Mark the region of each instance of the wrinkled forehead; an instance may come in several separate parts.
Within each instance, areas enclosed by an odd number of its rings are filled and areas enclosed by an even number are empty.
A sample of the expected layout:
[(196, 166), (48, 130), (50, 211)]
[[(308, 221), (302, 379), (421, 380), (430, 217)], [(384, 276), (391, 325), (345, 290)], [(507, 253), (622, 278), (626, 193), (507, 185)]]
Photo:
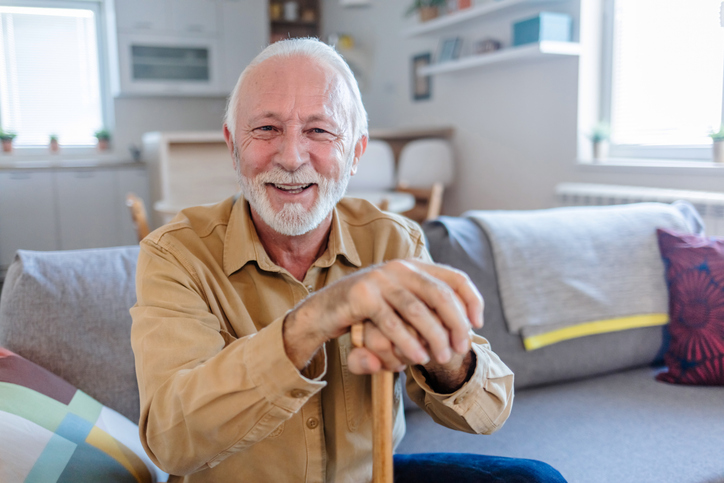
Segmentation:
[(317, 104), (336, 118), (338, 122), (349, 126), (352, 114), (353, 98), (344, 78), (338, 70), (328, 64), (307, 56), (297, 55), (289, 57), (272, 57), (253, 67), (244, 78), (240, 88), (240, 93), (236, 116), (243, 117), (252, 116), (256, 113), (269, 109), (271, 100), (285, 99), (289, 102)]

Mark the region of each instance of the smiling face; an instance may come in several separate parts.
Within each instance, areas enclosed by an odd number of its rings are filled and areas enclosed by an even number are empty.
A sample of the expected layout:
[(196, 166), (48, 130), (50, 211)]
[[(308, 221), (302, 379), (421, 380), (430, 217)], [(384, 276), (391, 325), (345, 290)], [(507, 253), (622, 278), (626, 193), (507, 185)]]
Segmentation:
[(302, 235), (331, 220), (331, 211), (344, 194), (349, 179), (366, 145), (366, 138), (355, 144), (349, 118), (350, 94), (340, 77), (332, 68), (307, 57), (297, 56), (289, 58), (276, 57), (266, 60), (253, 69), (245, 79), (241, 87), (237, 109), (236, 131), (232, 138), (225, 125), (225, 134), (234, 158), (242, 192), (249, 202), (253, 211), (273, 230), (287, 236)]

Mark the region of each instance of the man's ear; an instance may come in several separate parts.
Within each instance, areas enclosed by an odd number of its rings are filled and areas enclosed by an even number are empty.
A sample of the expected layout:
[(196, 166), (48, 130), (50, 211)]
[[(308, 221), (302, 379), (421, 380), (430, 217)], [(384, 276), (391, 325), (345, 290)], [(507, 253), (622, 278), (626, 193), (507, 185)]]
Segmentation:
[(239, 167), (236, 166), (236, 158), (234, 155), (234, 141), (233, 136), (228, 128), (227, 124), (225, 122), (223, 125), (223, 132), (226, 144), (232, 159), (232, 163), (235, 170)]
[(367, 136), (363, 136), (356, 144), (354, 150), (355, 148), (355, 153), (352, 166), (351, 167), (351, 174), (352, 176), (356, 174), (359, 161), (361, 157), (364, 153), (366, 149), (368, 141)]

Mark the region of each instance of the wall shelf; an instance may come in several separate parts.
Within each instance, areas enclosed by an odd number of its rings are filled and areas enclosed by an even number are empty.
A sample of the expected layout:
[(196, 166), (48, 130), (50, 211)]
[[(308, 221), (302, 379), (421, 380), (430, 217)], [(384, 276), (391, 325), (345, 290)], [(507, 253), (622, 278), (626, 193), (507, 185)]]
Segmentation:
[(419, 69), (419, 75), (425, 76), (449, 73), (473, 68), (485, 65), (510, 62), (509, 63), (562, 56), (578, 56), (580, 52), (580, 44), (572, 42), (561, 42), (545, 41), (538, 43), (503, 49), (492, 53), (475, 55), (431, 65)]
[(517, 9), (550, 3), (560, 2), (566, 0), (501, 0), (490, 3), (476, 6), (439, 17), (410, 28), (402, 32), (402, 36), (408, 38), (421, 36), (440, 32), (450, 27), (458, 26), (467, 21), (497, 13), (513, 11)]

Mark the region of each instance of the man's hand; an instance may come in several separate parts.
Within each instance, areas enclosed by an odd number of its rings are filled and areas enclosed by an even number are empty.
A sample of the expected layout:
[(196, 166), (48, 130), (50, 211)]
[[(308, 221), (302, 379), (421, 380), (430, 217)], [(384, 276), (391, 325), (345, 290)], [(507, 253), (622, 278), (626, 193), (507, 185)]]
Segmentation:
[(289, 314), (284, 325), (284, 340), (287, 353), (297, 368), (302, 369), (326, 341), (336, 338), (347, 332), (352, 325), (363, 322), (367, 325), (364, 348), (353, 349), (348, 358), (349, 369), (355, 373), (372, 373), (382, 370), (401, 370), (406, 364), (422, 364), (430, 373), (449, 372), (466, 372), (470, 359), (470, 327), (482, 328), (483, 301), (477, 290), (464, 273), (447, 267), (414, 260), (397, 260), (364, 270), (342, 279), (311, 296)]

